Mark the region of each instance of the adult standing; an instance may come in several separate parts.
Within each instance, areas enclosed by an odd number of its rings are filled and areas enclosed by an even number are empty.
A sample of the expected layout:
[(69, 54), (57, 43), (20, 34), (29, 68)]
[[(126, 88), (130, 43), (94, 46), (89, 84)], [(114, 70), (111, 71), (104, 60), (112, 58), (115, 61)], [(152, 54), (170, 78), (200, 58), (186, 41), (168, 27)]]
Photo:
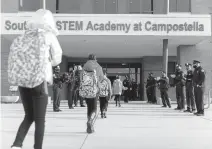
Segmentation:
[(161, 95), (161, 97), (163, 105), (162, 107), (167, 107), (168, 105), (170, 109), (171, 107), (171, 105), (168, 94), (169, 84), (169, 78), (167, 77), (165, 72), (163, 70), (162, 72), (162, 77), (156, 82), (159, 84), (159, 88)]
[(180, 64), (177, 64), (176, 66), (176, 70), (175, 75), (171, 75), (172, 78), (174, 78), (174, 83), (176, 87), (176, 92), (177, 104), (177, 108), (174, 109), (177, 110), (183, 110), (184, 112), (185, 108), (185, 79), (184, 74), (182, 70), (182, 68)]
[(194, 90), (193, 79), (192, 81), (193, 77), (192, 65), (188, 63), (186, 63), (185, 66), (186, 66), (187, 74), (185, 75), (186, 79), (186, 98), (187, 106), (187, 110), (183, 111), (186, 112), (195, 112), (196, 110), (195, 105)]
[(73, 68), (69, 68), (69, 81), (67, 82), (68, 92), (68, 103), (69, 109), (74, 109), (73, 105), (74, 97), (74, 83), (75, 85), (74, 80), (74, 74), (72, 73), (74, 73), (72, 69)]
[(156, 86), (157, 82), (155, 78), (154, 79), (153, 74), (154, 73), (150, 72), (148, 78), (147, 77), (146, 92), (149, 104), (150, 103), (156, 103)]
[(52, 66), (56, 66), (61, 63), (62, 55), (62, 50), (58, 41), (56, 37), (59, 33), (55, 25), (55, 22), (52, 14), (49, 10), (39, 9), (33, 15), (31, 19), (27, 24), (27, 28), (24, 34), (15, 39), (11, 46), (10, 51), (8, 62), (8, 79), (10, 83), (15, 84), (20, 87), (19, 88), (20, 95), (24, 109), (25, 115), (24, 119), (21, 124), (19, 128), (14, 142), (12, 146), (13, 149), (21, 149), (23, 142), (28, 131), (32, 123), (35, 122), (34, 145), (34, 149), (42, 149), (45, 127), (45, 121), (46, 111), (48, 99), (48, 91), (47, 84), (52, 84)]
[(194, 87), (194, 92), (196, 104), (197, 112), (196, 111), (195, 115), (200, 116), (204, 116), (204, 99), (205, 83), (205, 72), (203, 68), (201, 67), (200, 62), (201, 61), (195, 60), (193, 62), (194, 71), (193, 75)]
[(123, 82), (123, 86), (128, 89), (124, 90), (124, 95), (123, 93), (124, 97), (124, 102), (127, 103), (129, 102), (130, 94), (130, 84), (131, 86), (130, 81), (128, 77), (129, 76), (125, 76), (125, 80)]
[(54, 84), (53, 85), (53, 110), (54, 112), (58, 112), (63, 111), (60, 108), (61, 95), (61, 91), (63, 86), (63, 79), (61, 75), (60, 74), (60, 67), (58, 66), (57, 65), (54, 69), (53, 80)]

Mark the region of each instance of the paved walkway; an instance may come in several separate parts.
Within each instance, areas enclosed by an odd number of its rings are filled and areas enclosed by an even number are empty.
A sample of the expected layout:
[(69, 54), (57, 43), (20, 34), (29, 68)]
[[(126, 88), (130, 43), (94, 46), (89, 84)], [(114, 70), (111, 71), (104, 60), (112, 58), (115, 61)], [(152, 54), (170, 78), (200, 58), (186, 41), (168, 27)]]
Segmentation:
[[(162, 108), (158, 105), (150, 105), (142, 103), (123, 104), (121, 108), (115, 107), (114, 103), (109, 105), (108, 118), (106, 119), (101, 119), (99, 115), (96, 121), (95, 126), (96, 133), (89, 135), (85, 134), (86, 126), (86, 108), (78, 107), (72, 110), (69, 110), (66, 103), (62, 103), (61, 109), (64, 111), (59, 113), (52, 112), (52, 105), (48, 106), (45, 138), (43, 149), (212, 149), (212, 109), (206, 110), (206, 115), (203, 117), (197, 117), (190, 114), (173, 110), (175, 104), (172, 109), (166, 108)], [(3, 144), (2, 149), (9, 149), (14, 138), (19, 125), (23, 117), (22, 104), (1, 104), (1, 133), (3, 140)], [(25, 140), (23, 149), (33, 149), (33, 136), (34, 124), (29, 132), (29, 133)]]

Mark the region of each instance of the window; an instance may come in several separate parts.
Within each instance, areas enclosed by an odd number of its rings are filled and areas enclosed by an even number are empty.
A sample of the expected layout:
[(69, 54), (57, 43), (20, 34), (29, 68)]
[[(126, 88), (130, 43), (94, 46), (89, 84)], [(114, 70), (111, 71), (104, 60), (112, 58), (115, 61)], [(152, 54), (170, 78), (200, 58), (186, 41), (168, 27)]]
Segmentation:
[(104, 0), (93, 0), (93, 13), (96, 14), (104, 14), (105, 10), (105, 5)]
[(142, 13), (148, 14), (152, 14), (153, 12), (153, 0), (142, 0)]
[(118, 0), (105, 0), (105, 13), (108, 14), (115, 14), (119, 11), (117, 9), (118, 7)]
[(153, 0), (129, 0), (129, 13), (134, 14), (141, 14), (139, 13), (152, 14), (153, 12)]
[(169, 8), (170, 10), (168, 11), (173, 12), (191, 12), (191, 0), (170, 0), (169, 3)]
[(56, 6), (57, 12), (62, 13), (80, 13), (80, 7), (81, 1), (79, 0), (56, 0)]
[(138, 13), (139, 15), (141, 12), (141, 0), (129, 0), (129, 13), (136, 14)]
[(22, 11), (35, 11), (41, 8), (42, 8), (42, 1), (38, 0), (19, 0), (19, 10)]

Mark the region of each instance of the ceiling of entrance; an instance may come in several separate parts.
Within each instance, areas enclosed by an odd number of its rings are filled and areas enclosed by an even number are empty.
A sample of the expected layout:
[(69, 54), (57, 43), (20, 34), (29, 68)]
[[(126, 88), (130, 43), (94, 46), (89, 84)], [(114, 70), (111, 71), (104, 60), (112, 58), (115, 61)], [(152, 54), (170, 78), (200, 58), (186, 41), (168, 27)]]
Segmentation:
[[(61, 46), (63, 50), (63, 54), (69, 57), (87, 57), (89, 53), (93, 53), (97, 55), (97, 57), (102, 58), (139, 58), (145, 56), (162, 56), (163, 43), (163, 39), (160, 35), (160, 37), (154, 36), (59, 36), (58, 38), (60, 42)], [(169, 37), (169, 55), (172, 56), (176, 56), (177, 50), (176, 50), (179, 45), (194, 45), (198, 43), (204, 39), (204, 37)], [(12, 40), (15, 36), (13, 35), (6, 35), (6, 39)]]

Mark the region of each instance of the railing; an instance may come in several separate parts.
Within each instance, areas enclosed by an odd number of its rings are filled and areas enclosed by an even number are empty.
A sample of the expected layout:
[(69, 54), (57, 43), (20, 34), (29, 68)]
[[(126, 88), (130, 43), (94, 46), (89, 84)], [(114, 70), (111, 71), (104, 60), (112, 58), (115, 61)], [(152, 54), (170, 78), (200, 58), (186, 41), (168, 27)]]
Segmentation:
[(205, 106), (205, 109), (209, 109), (210, 108), (211, 100), (212, 96), (211, 98), (212, 92), (212, 87), (210, 90), (209, 88), (208, 95), (208, 104), (206, 108)]

